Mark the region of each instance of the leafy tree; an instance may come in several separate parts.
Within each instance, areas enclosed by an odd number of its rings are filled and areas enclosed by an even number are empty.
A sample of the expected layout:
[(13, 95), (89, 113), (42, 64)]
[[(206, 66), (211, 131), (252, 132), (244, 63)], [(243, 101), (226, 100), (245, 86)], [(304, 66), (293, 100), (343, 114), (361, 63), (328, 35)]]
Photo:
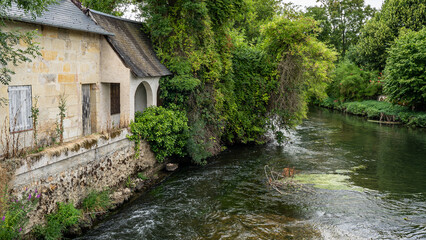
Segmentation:
[(321, 30), (318, 34), (318, 40), (330, 44), (332, 31), (332, 27), (325, 7), (322, 7), (315, 6), (311, 7), (307, 7), (305, 15), (308, 17), (311, 17), (317, 21)]
[[(161, 80), (161, 94), (166, 106), (172, 103), (177, 104), (178, 108), (187, 112), (190, 128), (200, 131), (189, 131), (194, 135), (190, 137), (196, 141), (191, 143), (192, 149), (207, 149), (212, 153), (220, 152), (220, 141), (229, 117), (226, 109), (226, 103), (232, 96), (229, 91), (232, 81), (232, 54), (231, 50), (233, 46), (230, 29), (236, 16), (240, 14), (243, 4), (243, 0), (230, 0), (216, 1), (204, 0), (200, 1), (184, 0), (180, 1), (154, 0), (143, 0), (139, 6), (149, 28), (153, 42), (156, 46), (158, 56), (174, 75), (172, 78)], [(200, 153), (205, 151), (199, 150)]]
[(279, 116), (278, 121), (282, 126), (293, 126), (299, 123), (306, 116), (307, 108), (307, 99), (311, 97), (321, 98), (325, 96), (326, 83), (331, 81), (330, 74), (334, 67), (333, 63), (336, 59), (336, 53), (325, 46), (326, 45), (316, 39), (315, 34), (320, 31), (316, 23), (313, 19), (304, 17), (288, 18), (280, 16), (276, 18), (265, 26), (262, 32), (262, 44), (264, 49), (271, 57), (277, 68), (271, 75), (277, 80), (276, 87), (271, 96), (269, 108), (269, 111)]
[[(10, 69), (9, 64), (18, 65), (19, 63), (31, 61), (31, 59), (40, 54), (38, 45), (34, 41), (34, 39), (37, 35), (37, 31), (23, 32), (16, 30), (5, 31), (4, 29), (0, 29), (0, 83), (4, 85), (8, 85), (14, 72)], [(25, 0), (2, 0), (0, 7), (0, 27), (5, 27), (9, 20), (6, 12), (15, 4), (16, 5), (34, 18), (45, 10), (48, 5), (56, 2), (56, 0), (35, 0), (31, 1)], [(5, 99), (0, 99), (0, 104), (5, 102)]]
[(381, 11), (375, 14), (375, 16), (364, 25), (361, 31), (360, 39), (356, 47), (358, 57), (354, 60), (359, 64), (364, 65), (370, 68), (380, 70), (384, 69), (388, 55), (387, 52), (399, 35), (401, 28), (406, 28), (414, 31), (418, 31), (426, 25), (426, 2), (423, 0), (386, 0), (383, 5)]
[(357, 42), (359, 31), (368, 18), (372, 16), (375, 10), (369, 6), (364, 4), (364, 0), (317, 0), (321, 3), (321, 7), (313, 7), (307, 8), (307, 12), (306, 15), (312, 17), (316, 20), (319, 21), (323, 31), (319, 34), (319, 39), (333, 45), (342, 57), (344, 57), (350, 45), (354, 44)]
[(327, 90), (328, 95), (334, 98), (338, 98), (342, 101), (354, 100), (358, 101), (367, 99), (371, 99), (381, 94), (382, 87), (384, 82), (381, 74), (380, 73), (360, 68), (354, 63), (346, 60), (340, 62), (337, 66), (335, 71), (333, 75), (333, 81), (330, 85)]
[(109, 14), (117, 16), (122, 16), (126, 10), (126, 8), (125, 7), (129, 5), (132, 1), (133, 0), (81, 0), (82, 5), (88, 8), (103, 12)]
[(247, 41), (250, 42), (255, 43), (258, 39), (260, 35), (260, 26), (271, 20), (277, 14), (281, 11), (281, 0), (244, 0), (241, 6), (242, 10), (241, 10), (239, 15), (236, 16), (235, 21), (234, 28), (238, 29), (245, 36)]
[(385, 92), (393, 103), (403, 103), (419, 110), (426, 109), (426, 27), (417, 32), (411, 31), (400, 36), (388, 52), (389, 56), (387, 60), (386, 69), (385, 67), (386, 79)]
[[(174, 75), (160, 80), (161, 96), (165, 101), (165, 106), (176, 106), (181, 111), (185, 112), (188, 119), (189, 137), (185, 148), (196, 162), (202, 163), (205, 158), (222, 150), (221, 143), (229, 144), (255, 142), (260, 143), (272, 116), (279, 116), (282, 124), (288, 126), (297, 124), (306, 115), (306, 98), (313, 95), (322, 95), (325, 88), (324, 81), (328, 81), (328, 75), (336, 55), (315, 39), (317, 32), (316, 22), (310, 18), (299, 18), (300, 14), (287, 5), (283, 6), (276, 0), (261, 1), (257, 0), (223, 0), (219, 1), (205, 0), (194, 1), (190, 0), (143, 0), (138, 4), (149, 29), (159, 57)], [(288, 73), (285, 69), (288, 63), (297, 70), (297, 78), (286, 78)], [(294, 86), (285, 85), (294, 82)], [(291, 58), (290, 62), (284, 61)]]

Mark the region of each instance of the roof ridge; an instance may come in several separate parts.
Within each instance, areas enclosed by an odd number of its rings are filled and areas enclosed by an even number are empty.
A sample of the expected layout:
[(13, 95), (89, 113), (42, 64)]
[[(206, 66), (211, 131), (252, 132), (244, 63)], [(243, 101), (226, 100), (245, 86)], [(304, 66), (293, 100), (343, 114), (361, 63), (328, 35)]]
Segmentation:
[(79, 31), (88, 32), (104, 35), (112, 35), (114, 34), (107, 31), (93, 21), (91, 17), (88, 16), (80, 9), (74, 4), (73, 0), (60, 0), (55, 4), (49, 5), (43, 13), (35, 18), (26, 12), (21, 8), (19, 8), (17, 4), (13, 2), (10, 8), (6, 13), (6, 19), (23, 22), (48, 26)]
[(143, 22), (142, 21), (138, 21), (124, 18), (112, 15), (106, 13), (91, 9), (88, 9), (89, 12), (93, 12), (93, 13), (101, 15), (112, 18), (124, 21), (131, 22), (139, 24), (143, 24)]

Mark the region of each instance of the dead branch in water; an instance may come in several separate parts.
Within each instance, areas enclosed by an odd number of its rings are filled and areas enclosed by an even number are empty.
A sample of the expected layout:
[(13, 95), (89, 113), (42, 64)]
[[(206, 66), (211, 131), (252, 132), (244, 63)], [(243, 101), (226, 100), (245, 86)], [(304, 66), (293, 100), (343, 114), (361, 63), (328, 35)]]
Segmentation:
[(305, 185), (301, 184), (296, 181), (294, 181), (294, 176), (296, 173), (294, 167), (287, 167), (282, 170), (282, 172), (279, 172), (275, 171), (267, 165), (265, 165), (264, 168), (265, 175), (268, 180), (268, 184), (274, 189), (281, 194), (287, 194), (292, 192), (299, 191), (311, 192)]

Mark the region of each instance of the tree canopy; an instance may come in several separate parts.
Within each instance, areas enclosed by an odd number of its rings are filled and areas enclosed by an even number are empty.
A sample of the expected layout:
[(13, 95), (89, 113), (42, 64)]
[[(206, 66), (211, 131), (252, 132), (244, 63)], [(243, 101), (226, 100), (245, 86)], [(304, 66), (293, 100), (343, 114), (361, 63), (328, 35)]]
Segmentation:
[(385, 92), (391, 101), (395, 103), (400, 102), (411, 107), (422, 110), (426, 108), (426, 29), (426, 27), (417, 32), (411, 31), (404, 33), (396, 40), (394, 45), (388, 51), (389, 56), (387, 60), (385, 71), (386, 75), (386, 79)]
[(381, 11), (377, 12), (372, 19), (367, 22), (362, 28), (360, 38), (355, 50), (357, 53), (357, 58), (353, 60), (362, 65), (364, 65), (372, 69), (376, 69), (381, 70), (385, 68), (386, 60), (388, 56), (387, 52), (397, 38), (400, 34), (401, 29), (409, 29), (415, 31), (421, 30), (426, 25), (426, 2), (422, 0), (386, 0), (383, 5)]
[(330, 44), (335, 47), (341, 56), (344, 57), (349, 47), (350, 46), (357, 43), (360, 30), (367, 20), (373, 16), (375, 10), (369, 5), (365, 5), (364, 0), (317, 0), (321, 4), (320, 8), (316, 6), (307, 8), (306, 15), (311, 17), (320, 22), (320, 26), (322, 31), (319, 35), (319, 40)]

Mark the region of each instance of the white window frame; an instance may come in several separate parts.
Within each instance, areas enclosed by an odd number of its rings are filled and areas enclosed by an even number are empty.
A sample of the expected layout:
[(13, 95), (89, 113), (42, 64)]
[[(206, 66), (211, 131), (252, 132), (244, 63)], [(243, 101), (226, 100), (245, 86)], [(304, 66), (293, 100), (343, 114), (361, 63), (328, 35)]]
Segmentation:
[(32, 103), (32, 87), (29, 85), (25, 85), (21, 86), (8, 86), (9, 100), (9, 120), (10, 132), (13, 133), (32, 130), (33, 127), (31, 115), (32, 115), (31, 111)]

